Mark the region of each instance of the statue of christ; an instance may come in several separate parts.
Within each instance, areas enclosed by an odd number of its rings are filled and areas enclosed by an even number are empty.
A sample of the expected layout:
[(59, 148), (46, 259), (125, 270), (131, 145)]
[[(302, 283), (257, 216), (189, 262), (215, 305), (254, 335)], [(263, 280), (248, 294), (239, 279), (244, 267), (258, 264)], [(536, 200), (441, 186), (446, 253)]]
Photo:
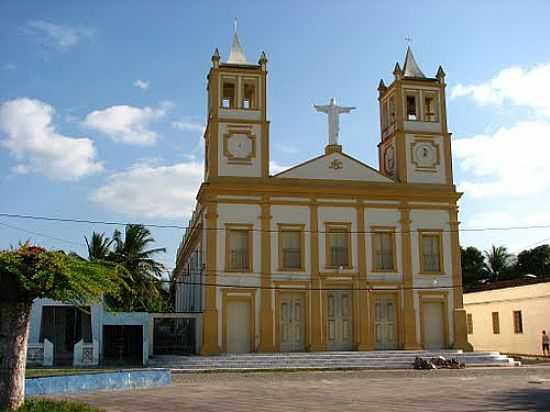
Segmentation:
[(357, 108), (355, 107), (349, 107), (337, 106), (334, 98), (331, 98), (328, 105), (314, 105), (314, 108), (319, 112), (327, 113), (328, 117), (328, 123), (329, 145), (338, 145), (339, 129), (339, 115), (342, 113), (348, 113)]

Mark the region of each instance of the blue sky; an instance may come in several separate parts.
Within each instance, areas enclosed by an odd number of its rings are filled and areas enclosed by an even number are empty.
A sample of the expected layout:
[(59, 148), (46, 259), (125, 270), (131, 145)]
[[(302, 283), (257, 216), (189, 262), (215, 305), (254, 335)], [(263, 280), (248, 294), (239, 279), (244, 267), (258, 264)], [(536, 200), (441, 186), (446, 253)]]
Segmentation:
[[(460, 205), (462, 228), (550, 224), (550, 167), (547, 161), (550, 145), (550, 24), (550, 3), (543, 1), (432, 2), (428, 1), (358, 2), (230, 1), (175, 2), (117, 1), (76, 2), (4, 1), (0, 1), (0, 212), (92, 219), (186, 224), (201, 173), (202, 149), (201, 131), (205, 121), (206, 78), (213, 49), (219, 47), (223, 59), (228, 57), (235, 15), (239, 18), (239, 35), (248, 59), (255, 62), (263, 49), (269, 57), (268, 115), (271, 122), (271, 156), (275, 167), (292, 165), (321, 153), (326, 142), (326, 120), (312, 109), (312, 103), (324, 104), (333, 95), (339, 103), (359, 107), (341, 120), (341, 139), (345, 152), (377, 167), (378, 120), (377, 85), (381, 77), (389, 84), (395, 62), (403, 60), (407, 44), (405, 37), (410, 36), (417, 61), (427, 75), (433, 75), (441, 64), (447, 73), (449, 126), (453, 134), (455, 183), (466, 192)], [(112, 226), (40, 222), (0, 218), (0, 248), (30, 238), (41, 245), (84, 252), (84, 236), (94, 230), (111, 234)], [(515, 251), (550, 237), (550, 229), (460, 234), (462, 244), (488, 248), (492, 243), (503, 244)], [(169, 252), (160, 259), (171, 267), (182, 231), (158, 228), (153, 234)], [(28, 232), (35, 232), (62, 240), (56, 240)]]

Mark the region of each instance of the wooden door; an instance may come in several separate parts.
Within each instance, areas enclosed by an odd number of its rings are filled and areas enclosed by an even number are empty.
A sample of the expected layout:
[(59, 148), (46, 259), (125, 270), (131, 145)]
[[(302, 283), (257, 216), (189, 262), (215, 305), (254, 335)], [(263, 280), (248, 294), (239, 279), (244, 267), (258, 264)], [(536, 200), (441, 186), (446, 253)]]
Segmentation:
[(327, 292), (327, 345), (329, 350), (352, 350), (352, 296), (351, 291), (341, 291), (336, 290)]
[(227, 333), (227, 347), (226, 351), (229, 353), (247, 353), (251, 351), (251, 335), (250, 330), (251, 326), (250, 322), (251, 314), (251, 306), (249, 302), (242, 301), (237, 301), (233, 302), (229, 302), (226, 307), (227, 312), (227, 323), (226, 327)]
[(423, 343), (424, 349), (441, 349), (445, 347), (445, 341), (444, 334), (445, 328), (444, 317), (444, 306), (443, 302), (429, 302), (424, 301), (422, 304), (423, 318)]
[(384, 298), (376, 298), (374, 305), (374, 317), (375, 335), (376, 349), (396, 349), (398, 344), (397, 339), (396, 306), (394, 297), (386, 297)]
[(285, 293), (280, 296), (279, 311), (279, 328), (280, 352), (287, 352), (304, 351), (305, 342), (304, 303), (304, 298), (303, 294), (297, 294)]

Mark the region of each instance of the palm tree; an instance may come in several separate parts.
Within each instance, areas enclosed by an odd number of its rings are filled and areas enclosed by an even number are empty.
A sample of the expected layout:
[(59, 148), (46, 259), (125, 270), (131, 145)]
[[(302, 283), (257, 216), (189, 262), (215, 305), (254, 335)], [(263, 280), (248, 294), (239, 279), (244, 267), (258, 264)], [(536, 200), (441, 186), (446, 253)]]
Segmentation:
[(85, 240), (87, 245), (88, 253), (88, 261), (101, 260), (107, 260), (111, 252), (111, 247), (113, 240), (106, 237), (104, 233), (93, 232), (90, 242), (85, 235)]
[(112, 259), (123, 265), (132, 278), (127, 281), (130, 287), (120, 302), (124, 309), (129, 311), (140, 310), (151, 311), (159, 310), (162, 305), (161, 284), (161, 278), (166, 269), (162, 264), (153, 259), (154, 255), (166, 252), (165, 248), (147, 248), (155, 241), (149, 229), (139, 224), (130, 224), (125, 227), (124, 236), (118, 229), (114, 231), (113, 236), (114, 247)]
[(495, 280), (498, 280), (499, 275), (503, 270), (507, 269), (509, 265), (508, 261), (511, 256), (508, 252), (506, 246), (497, 246), (493, 245), (489, 251), (485, 251), (484, 254), (486, 258), (485, 267)]

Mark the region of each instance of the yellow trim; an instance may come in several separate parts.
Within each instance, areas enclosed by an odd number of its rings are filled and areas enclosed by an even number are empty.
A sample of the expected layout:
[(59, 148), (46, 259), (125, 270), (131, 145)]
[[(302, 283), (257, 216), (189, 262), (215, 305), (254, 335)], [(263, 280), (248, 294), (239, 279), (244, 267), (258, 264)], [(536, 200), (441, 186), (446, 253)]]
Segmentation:
[[(277, 233), (278, 241), (278, 272), (301, 272), (305, 271), (305, 238), (304, 234), (305, 226), (304, 224), (286, 224), (278, 223), (277, 225), (278, 229)], [(284, 232), (293, 232), (299, 234), (300, 254), (300, 267), (294, 268), (289, 268), (285, 267), (284, 263), (283, 242), (283, 237), (280, 235)]]
[[(371, 272), (378, 273), (394, 273), (398, 271), (397, 260), (397, 249), (395, 231), (395, 226), (370, 226), (371, 236), (371, 251), (372, 255), (371, 264)], [(392, 255), (392, 268), (386, 269), (377, 268), (376, 259), (376, 247), (378, 242), (376, 240), (376, 236), (383, 233), (384, 234), (389, 234), (391, 238), (390, 242), (392, 249), (391, 251)]]
[[(344, 269), (353, 269), (352, 250), (352, 243), (351, 230), (352, 224), (345, 222), (325, 222), (325, 231), (324, 235), (325, 239), (325, 268), (330, 269), (337, 269), (341, 266)], [(338, 265), (334, 264), (330, 259), (330, 243), (329, 238), (331, 233), (345, 233), (346, 237), (347, 249), (347, 259), (348, 261), (346, 265)]]
[[(225, 260), (225, 272), (247, 273), (254, 272), (253, 257), (253, 250), (254, 246), (253, 237), (253, 231), (254, 227), (250, 224), (225, 224)], [(248, 235), (247, 237), (248, 241), (248, 268), (244, 268), (246, 270), (242, 270), (243, 268), (232, 268), (231, 263), (230, 254), (231, 256), (230, 233), (230, 232), (234, 231), (246, 231)]]
[[(250, 318), (249, 322), (250, 346), (250, 352), (255, 352), (255, 291), (249, 289), (229, 288), (222, 288), (222, 309), (223, 313), (222, 334), (222, 346), (223, 352), (227, 353), (227, 332), (228, 318), (227, 320), (228, 312), (227, 307), (230, 302), (246, 302), (250, 304)], [(240, 294), (233, 296), (232, 293)]]
[(273, 305), (273, 294), (270, 288), (271, 284), (271, 234), (269, 231), (271, 227), (271, 210), (268, 197), (263, 195), (261, 209), (261, 227), (262, 231), (261, 236), (261, 271), (262, 275), (261, 280), (261, 284), (262, 288), (260, 294), (261, 303), (260, 312), (260, 345), (259, 350), (262, 352), (273, 352), (274, 348), (274, 343), (273, 318), (274, 314)]
[(410, 209), (407, 203), (403, 202), (400, 206), (401, 244), (402, 274), (402, 279), (403, 285), (406, 289), (403, 294), (403, 303), (401, 315), (403, 317), (402, 328), (399, 330), (403, 337), (402, 341), (404, 349), (419, 349), (420, 347), (417, 341), (416, 328), (417, 321), (414, 303), (415, 295), (413, 289), (412, 250), (410, 219)]
[(321, 290), (322, 282), (319, 271), (319, 227), (318, 206), (315, 199), (312, 199), (312, 203), (310, 207), (310, 228), (311, 270), (312, 290), (308, 291), (311, 298), (311, 344), (309, 350), (314, 351), (320, 351), (324, 350), (323, 340), (324, 332), (321, 305)]
[(420, 311), (421, 333), (421, 338), (422, 346), (425, 350), (425, 340), (426, 326), (424, 320), (425, 308), (424, 306), (425, 302), (431, 302), (442, 303), (442, 313), (444, 325), (444, 348), (449, 348), (449, 332), (448, 319), (449, 315), (448, 304), (448, 291), (418, 291)]
[[(419, 274), (424, 275), (440, 275), (445, 274), (444, 258), (443, 229), (418, 229), (418, 240), (419, 262), (419, 266), (420, 270)], [(431, 271), (426, 268), (426, 263), (424, 260), (424, 237), (435, 237), (438, 239), (439, 251), (439, 270), (435, 271)]]
[(217, 260), (217, 206), (215, 202), (209, 202), (207, 205), (206, 219), (207, 223), (206, 240), (207, 249), (206, 258), (206, 280), (207, 284), (205, 287), (205, 308), (203, 316), (203, 337), (201, 353), (205, 355), (219, 353), (221, 349), (218, 344), (218, 313), (216, 301), (217, 295)]

